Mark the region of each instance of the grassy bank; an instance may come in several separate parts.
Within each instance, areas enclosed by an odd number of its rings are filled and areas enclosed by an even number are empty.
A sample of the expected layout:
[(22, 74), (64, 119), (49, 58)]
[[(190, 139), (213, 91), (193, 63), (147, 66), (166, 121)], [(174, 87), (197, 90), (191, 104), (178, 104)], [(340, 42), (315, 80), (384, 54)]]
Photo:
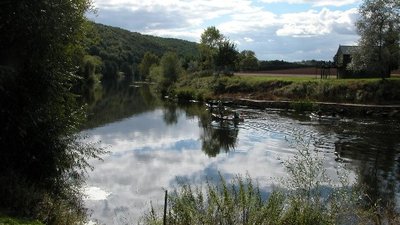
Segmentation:
[(42, 225), (44, 224), (36, 220), (18, 219), (3, 215), (0, 215), (0, 225)]
[(201, 100), (205, 99), (230, 98), (245, 98), (263, 100), (278, 100), (309, 101), (334, 102), (345, 103), (380, 104), (396, 104), (400, 103), (400, 78), (393, 78), (384, 80), (380, 79), (327, 79), (323, 80), (309, 77), (299, 77), (260, 76), (249, 76), (244, 76), (222, 77), (218, 78), (212, 77), (186, 77), (177, 82), (175, 87), (173, 93), (180, 98), (188, 98)]

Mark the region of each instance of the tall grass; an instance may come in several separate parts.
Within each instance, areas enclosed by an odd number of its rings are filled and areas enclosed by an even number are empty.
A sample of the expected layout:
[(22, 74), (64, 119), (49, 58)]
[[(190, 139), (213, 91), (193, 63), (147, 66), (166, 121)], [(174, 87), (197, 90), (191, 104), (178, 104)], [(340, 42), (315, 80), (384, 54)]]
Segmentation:
[[(219, 224), (240, 225), (255, 224), (278, 225), (312, 225), (349, 224), (395, 224), (399, 217), (397, 213), (389, 214), (382, 213), (377, 205), (367, 205), (361, 188), (350, 184), (347, 174), (338, 170), (336, 184), (328, 177), (323, 164), (323, 157), (313, 150), (309, 140), (305, 140), (301, 138), (294, 138), (297, 154), (283, 163), (289, 176), (281, 181), (280, 188), (276, 188), (267, 194), (263, 194), (258, 185), (248, 176), (244, 177), (239, 175), (228, 183), (220, 174), (219, 182), (215, 183), (210, 181), (206, 182), (205, 187), (191, 185), (187, 183), (183, 183), (169, 196), (168, 203), (167, 224), (185, 225), (190, 224)], [(162, 224), (162, 215), (153, 209), (144, 217), (145, 224)]]

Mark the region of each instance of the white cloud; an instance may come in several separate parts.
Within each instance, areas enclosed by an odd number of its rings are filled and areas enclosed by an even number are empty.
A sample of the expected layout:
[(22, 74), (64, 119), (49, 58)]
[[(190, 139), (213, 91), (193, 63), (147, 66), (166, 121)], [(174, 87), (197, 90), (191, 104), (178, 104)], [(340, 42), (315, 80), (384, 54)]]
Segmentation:
[[(328, 44), (331, 48), (345, 42), (356, 42), (357, 38), (354, 24), (357, 17), (357, 12), (356, 8), (343, 7), (347, 10), (339, 9), (334, 10), (331, 6), (341, 6), (360, 2), (356, 0), (340, 0), (336, 1), (320, 0), (252, 0), (215, 1), (205, 0), (195, 0), (191, 1), (181, 0), (151, 0), (145, 1), (133, 0), (95, 0), (94, 4), (98, 9), (98, 16), (92, 18), (97, 22), (120, 27), (133, 31), (158, 36), (179, 38), (198, 42), (201, 34), (207, 26), (215, 26), (225, 35), (237, 44), (241, 50), (246, 49), (254, 50), (261, 59), (266, 59), (268, 54), (286, 60), (295, 60), (293, 50), (299, 58), (317, 58), (330, 59), (332, 53), (326, 52), (319, 54), (305, 48), (311, 47), (320, 49), (325, 48)], [(281, 13), (270, 11), (267, 3), (278, 2), (291, 3), (287, 6), (297, 13)], [(306, 11), (297, 12), (297, 4), (304, 4), (305, 2), (314, 6), (326, 6), (322, 8), (313, 8)], [(277, 56), (272, 51), (278, 43), (280, 52)], [(327, 39), (326, 36), (335, 36), (335, 39)], [(324, 46), (315, 46), (319, 42)], [(293, 42), (288, 45), (285, 41)], [(290, 39), (281, 39), (286, 36)], [(297, 38), (303, 39), (300, 43)], [(294, 49), (283, 49), (290, 47)], [(306, 42), (303, 38), (307, 38)]]
[(254, 42), (254, 40), (253, 39), (248, 37), (245, 37), (243, 38), (245, 42)]
[(281, 16), (281, 20), (283, 24), (281, 28), (276, 31), (277, 36), (282, 36), (305, 37), (324, 35), (336, 32), (335, 28), (341, 28), (352, 31), (355, 27), (354, 23), (355, 23), (354, 19), (357, 12), (356, 9), (352, 9), (345, 11), (332, 11), (324, 7), (321, 11), (310, 10), (306, 12), (298, 13), (285, 14)]
[(329, 0), (260, 0), (261, 2), (268, 3), (280, 3), (299, 4), (310, 4), (316, 7), (319, 6), (338, 6), (336, 7), (354, 4), (360, 2), (360, 0), (333, 0), (335, 1)]

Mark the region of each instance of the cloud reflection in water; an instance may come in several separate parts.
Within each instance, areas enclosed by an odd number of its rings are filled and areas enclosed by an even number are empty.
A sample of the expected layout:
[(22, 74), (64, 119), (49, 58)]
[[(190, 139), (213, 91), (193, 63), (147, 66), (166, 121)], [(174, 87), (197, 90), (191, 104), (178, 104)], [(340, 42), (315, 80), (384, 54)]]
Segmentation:
[(289, 151), (288, 146), (284, 146), (283, 142), (268, 135), (254, 139), (254, 130), (239, 130), (237, 147), (228, 153), (219, 154), (215, 157), (210, 157), (202, 152), (201, 140), (202, 130), (199, 126), (197, 119), (186, 118), (184, 113), (179, 113), (177, 123), (170, 125), (164, 124), (162, 109), (138, 115), (100, 127), (86, 131), (90, 137), (89, 141), (101, 141), (101, 145), (109, 150), (110, 154), (103, 157), (103, 162), (93, 161), (94, 170), (89, 175), (87, 183), (90, 187), (98, 188), (110, 194), (106, 199), (98, 200), (87, 200), (86, 204), (92, 211), (92, 219), (98, 219), (100, 223), (110, 224), (131, 223), (137, 222), (143, 213), (148, 211), (150, 200), (155, 205), (162, 205), (163, 199), (163, 189), (171, 190), (176, 186), (177, 178), (187, 179), (194, 183), (200, 183), (207, 178), (214, 179), (220, 173), (227, 178), (246, 173), (259, 180), (262, 187), (266, 187), (272, 183), (270, 177), (279, 177), (285, 175), (279, 159), (287, 158), (281, 154), (283, 148)]

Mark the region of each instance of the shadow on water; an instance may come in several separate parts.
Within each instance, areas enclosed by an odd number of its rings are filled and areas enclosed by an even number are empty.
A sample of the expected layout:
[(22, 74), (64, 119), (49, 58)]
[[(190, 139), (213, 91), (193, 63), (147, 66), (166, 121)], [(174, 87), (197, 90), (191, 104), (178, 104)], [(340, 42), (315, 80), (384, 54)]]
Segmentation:
[(338, 139), (335, 143), (335, 152), (340, 158), (352, 160), (351, 164), (355, 167), (358, 174), (358, 179), (360, 183), (365, 185), (368, 194), (373, 202), (380, 200), (385, 204), (392, 204), (396, 201), (396, 195), (399, 191), (400, 183), (400, 143), (399, 136), (400, 132), (399, 121), (379, 120), (377, 121), (361, 121), (344, 124), (336, 129), (338, 133)]
[(100, 92), (94, 100), (88, 102), (88, 121), (85, 125), (85, 129), (97, 127), (135, 115), (153, 110), (159, 106), (161, 102), (152, 91), (150, 85), (143, 85), (140, 87), (133, 86), (127, 81), (120, 81), (118, 82), (105, 82)]
[(316, 134), (323, 140), (324, 144), (316, 147), (326, 148), (322, 150), (335, 155), (334, 159), (337, 163), (346, 165), (354, 171), (357, 175), (357, 182), (365, 188), (368, 200), (372, 203), (379, 202), (383, 206), (391, 206), (396, 205), (400, 207), (399, 203), (400, 199), (400, 132), (400, 121), (386, 118), (377, 119), (355, 118), (347, 118), (334, 122), (310, 122), (306, 115), (293, 114), (289, 115), (285, 112), (281, 112), (280, 114), (294, 119), (315, 129)]

